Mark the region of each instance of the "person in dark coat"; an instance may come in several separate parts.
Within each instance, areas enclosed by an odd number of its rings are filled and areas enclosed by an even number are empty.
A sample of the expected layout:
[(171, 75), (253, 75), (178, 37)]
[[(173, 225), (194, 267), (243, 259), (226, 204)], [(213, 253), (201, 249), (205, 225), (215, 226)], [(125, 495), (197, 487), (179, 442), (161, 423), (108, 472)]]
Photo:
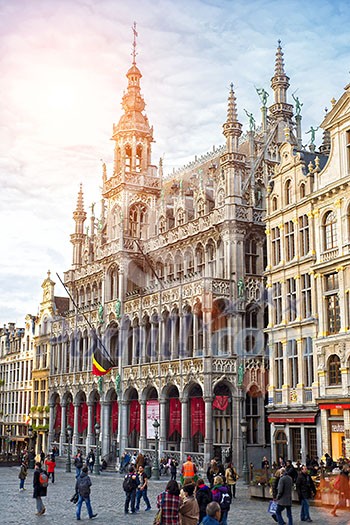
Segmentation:
[(277, 507), (276, 514), (277, 520), (279, 525), (284, 525), (284, 521), (282, 516), (282, 512), (285, 508), (287, 512), (288, 521), (288, 525), (293, 525), (292, 513), (291, 509), (292, 503), (292, 493), (293, 483), (291, 478), (286, 472), (285, 468), (280, 468), (281, 475), (277, 489)]
[(178, 464), (174, 457), (173, 459), (172, 457), (170, 464), (171, 481), (172, 480), (176, 481), (177, 468)]
[(342, 507), (346, 507), (346, 500), (350, 498), (349, 472), (349, 468), (348, 465), (344, 465), (342, 470), (338, 476), (339, 480), (337, 489), (339, 493), (339, 497), (338, 501), (334, 506), (331, 512), (332, 516), (337, 516), (336, 512), (337, 508)]
[[(138, 485), (139, 481), (136, 474), (134, 466), (130, 465), (128, 474), (124, 477), (123, 487), (125, 494), (125, 498), (124, 513), (127, 514), (129, 513), (129, 504), (130, 506), (130, 511), (133, 515), (136, 511), (135, 506), (136, 496), (136, 492)], [(126, 489), (125, 484), (130, 486)], [(130, 483), (126, 483), (127, 480)]]
[(277, 498), (278, 491), (277, 489), (281, 474), (280, 469), (277, 469), (274, 474), (273, 479), (272, 477), (271, 484), (272, 496), (275, 501)]
[(36, 461), (34, 469), (33, 482), (33, 496), (36, 500), (37, 513), (36, 514), (37, 516), (45, 514), (46, 509), (42, 501), (41, 497), (46, 497), (47, 493), (47, 487), (43, 487), (40, 482), (40, 473), (42, 472), (41, 463)]
[(294, 484), (295, 483), (298, 477), (298, 472), (294, 466), (291, 460), (287, 460), (286, 463), (286, 472), (291, 478)]
[(80, 517), (82, 505), (84, 501), (85, 501), (89, 516), (90, 520), (94, 518), (98, 515), (93, 513), (90, 500), (90, 494), (91, 490), (90, 488), (92, 484), (89, 476), (88, 475), (88, 467), (84, 466), (81, 471), (80, 476), (77, 478), (75, 490), (79, 497), (76, 510), (76, 516), (77, 520), (81, 519)]
[(301, 472), (299, 474), (296, 483), (296, 487), (300, 503), (301, 503), (301, 510), (300, 517), (301, 521), (312, 522), (310, 515), (309, 508), (309, 499), (315, 496), (316, 490), (314, 483), (310, 475), (306, 466), (302, 466)]
[(195, 495), (199, 506), (199, 524), (206, 515), (206, 510), (207, 506), (212, 500), (212, 494), (210, 489), (206, 484), (205, 486), (204, 480), (201, 478), (197, 480), (196, 491)]
[(92, 448), (90, 451), (86, 459), (86, 462), (88, 467), (90, 471), (90, 473), (93, 473), (93, 470), (95, 462), (95, 455)]

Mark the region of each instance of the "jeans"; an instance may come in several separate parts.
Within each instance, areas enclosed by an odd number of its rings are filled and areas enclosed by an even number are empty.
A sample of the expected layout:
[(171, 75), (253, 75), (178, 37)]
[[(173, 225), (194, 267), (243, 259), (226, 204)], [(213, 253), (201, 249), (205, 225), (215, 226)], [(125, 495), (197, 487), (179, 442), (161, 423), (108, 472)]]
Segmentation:
[(125, 513), (128, 513), (129, 509), (129, 505), (130, 503), (131, 512), (134, 513), (135, 511), (135, 505), (136, 493), (136, 489), (135, 489), (130, 492), (125, 492), (126, 496), (124, 510)]
[(225, 511), (221, 511), (221, 518), (220, 525), (227, 525), (228, 512), (226, 509)]
[(80, 476), (81, 470), (82, 467), (76, 467), (76, 478), (78, 478)]
[(278, 522), (279, 525), (283, 525), (284, 521), (282, 516), (282, 512), (285, 508), (287, 512), (288, 521), (288, 525), (293, 525), (293, 521), (292, 517), (291, 506), (283, 506), (278, 504), (277, 506), (276, 515)]
[(135, 510), (139, 510), (141, 498), (143, 498), (146, 505), (147, 509), (151, 509), (151, 505), (149, 499), (147, 495), (147, 488), (146, 488), (142, 490), (138, 489), (136, 495), (136, 505)]
[(89, 462), (88, 467), (90, 471), (90, 473), (93, 473), (94, 463), (95, 462)]
[(24, 488), (25, 478), (21, 479), (20, 480), (20, 489), (23, 489)]
[(49, 480), (51, 476), (52, 478), (52, 483), (54, 483), (55, 479), (55, 475), (54, 471), (49, 473), (48, 472), (48, 476)]
[(42, 500), (40, 496), (36, 497), (36, 503), (37, 511), (38, 513), (42, 511), (44, 508), (44, 506)]
[(92, 517), (93, 513), (89, 496), (85, 497), (79, 495), (78, 503), (77, 504), (76, 515), (77, 519), (80, 519), (81, 510), (83, 502), (84, 501), (85, 501), (88, 513), (90, 518)]
[(300, 517), (301, 521), (306, 521), (304, 520), (310, 519), (309, 507), (309, 503), (307, 499), (302, 498), (301, 501), (301, 510)]

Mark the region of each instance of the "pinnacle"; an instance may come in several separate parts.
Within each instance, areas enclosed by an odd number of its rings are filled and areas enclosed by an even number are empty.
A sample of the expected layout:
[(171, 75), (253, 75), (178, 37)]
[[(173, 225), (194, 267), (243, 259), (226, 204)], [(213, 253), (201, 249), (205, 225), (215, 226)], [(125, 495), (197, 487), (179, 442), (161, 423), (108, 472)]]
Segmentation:
[(79, 212), (84, 212), (84, 205), (83, 196), (82, 183), (80, 183), (80, 188), (78, 194), (76, 211)]
[(231, 123), (239, 121), (238, 120), (237, 114), (236, 99), (235, 94), (233, 90), (233, 83), (231, 83), (230, 88), (230, 90), (228, 100), (227, 121), (227, 123)]
[(278, 45), (276, 53), (275, 70), (275, 75), (285, 75), (284, 66), (283, 54), (281, 44), (281, 40), (278, 40)]

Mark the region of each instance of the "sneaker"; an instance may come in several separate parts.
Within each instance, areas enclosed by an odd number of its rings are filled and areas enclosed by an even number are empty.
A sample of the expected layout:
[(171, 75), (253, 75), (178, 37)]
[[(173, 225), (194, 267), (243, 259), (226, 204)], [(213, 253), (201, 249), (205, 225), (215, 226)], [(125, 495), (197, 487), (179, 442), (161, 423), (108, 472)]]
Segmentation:
[(45, 513), (46, 509), (45, 507), (44, 507), (41, 512), (41, 516), (42, 515)]
[(89, 518), (89, 519), (93, 519), (93, 518), (97, 517), (97, 512), (96, 514), (92, 514)]
[(149, 507), (145, 509), (146, 512), (151, 510), (151, 507)]

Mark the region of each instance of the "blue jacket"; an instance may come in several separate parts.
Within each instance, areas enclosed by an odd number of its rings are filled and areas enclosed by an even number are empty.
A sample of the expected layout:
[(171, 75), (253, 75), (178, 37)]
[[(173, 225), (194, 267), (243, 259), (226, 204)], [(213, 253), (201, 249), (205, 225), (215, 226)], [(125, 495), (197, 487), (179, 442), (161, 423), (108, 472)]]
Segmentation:
[(219, 525), (219, 522), (214, 518), (207, 516), (206, 515), (203, 519), (203, 520), (200, 525)]

